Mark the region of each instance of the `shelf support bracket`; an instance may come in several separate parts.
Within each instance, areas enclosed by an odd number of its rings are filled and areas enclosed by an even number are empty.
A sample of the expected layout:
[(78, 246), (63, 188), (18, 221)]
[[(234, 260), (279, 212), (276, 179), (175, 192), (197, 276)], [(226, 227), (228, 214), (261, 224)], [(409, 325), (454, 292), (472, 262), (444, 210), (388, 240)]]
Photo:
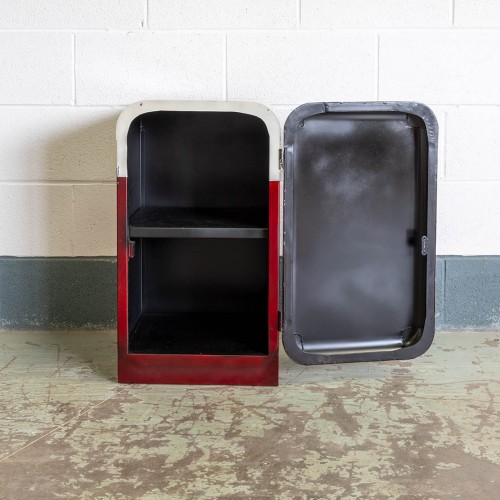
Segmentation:
[(128, 259), (132, 259), (135, 255), (135, 241), (129, 240), (127, 246), (127, 253)]

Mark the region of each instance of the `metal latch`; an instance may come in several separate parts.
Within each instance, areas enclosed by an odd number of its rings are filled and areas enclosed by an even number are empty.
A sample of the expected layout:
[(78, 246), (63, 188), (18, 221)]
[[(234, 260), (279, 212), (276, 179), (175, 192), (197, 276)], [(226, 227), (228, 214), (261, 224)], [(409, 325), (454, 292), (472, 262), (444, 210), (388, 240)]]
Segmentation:
[(427, 255), (428, 243), (428, 237), (426, 236), (422, 236), (421, 241), (421, 253), (424, 257), (425, 256)]

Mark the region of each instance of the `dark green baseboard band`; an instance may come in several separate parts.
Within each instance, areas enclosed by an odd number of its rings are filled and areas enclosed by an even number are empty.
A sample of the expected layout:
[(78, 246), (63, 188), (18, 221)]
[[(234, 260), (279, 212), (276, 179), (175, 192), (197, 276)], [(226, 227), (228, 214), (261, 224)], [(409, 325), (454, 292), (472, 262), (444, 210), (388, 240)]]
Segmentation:
[[(0, 257), (0, 329), (106, 329), (116, 327), (116, 257), (34, 258)], [(500, 256), (438, 256), (436, 283), (436, 330), (500, 330)]]
[(116, 327), (116, 257), (68, 258), (30, 258), (0, 257), (0, 329), (104, 329)]
[(438, 256), (436, 271), (436, 329), (441, 331), (460, 330), (500, 331), (500, 256)]

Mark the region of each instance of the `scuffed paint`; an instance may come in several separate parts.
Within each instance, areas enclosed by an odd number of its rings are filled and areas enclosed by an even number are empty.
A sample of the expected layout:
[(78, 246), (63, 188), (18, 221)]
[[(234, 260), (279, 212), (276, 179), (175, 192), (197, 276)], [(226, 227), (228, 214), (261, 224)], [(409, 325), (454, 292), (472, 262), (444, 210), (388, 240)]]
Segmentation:
[(175, 499), (180, 498), (257, 498), (268, 499), (382, 498), (498, 498), (500, 481), (500, 355), (498, 333), (468, 333), (438, 334), (428, 354), (411, 361), (303, 367), (282, 356), (279, 388), (141, 385), (121, 387), (115, 383), (115, 332), (58, 333), (52, 332), (0, 332), (0, 380), (2, 395), (0, 437), (2, 498), (105, 498)]

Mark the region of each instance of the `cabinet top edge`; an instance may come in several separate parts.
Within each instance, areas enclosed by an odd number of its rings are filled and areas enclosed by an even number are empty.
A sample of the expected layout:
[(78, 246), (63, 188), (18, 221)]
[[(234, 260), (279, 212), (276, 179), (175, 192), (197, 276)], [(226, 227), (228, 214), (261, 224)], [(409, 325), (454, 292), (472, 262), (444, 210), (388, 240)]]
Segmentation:
[(121, 112), (117, 121), (116, 130), (117, 152), (117, 177), (127, 177), (127, 137), (130, 126), (134, 119), (144, 114), (158, 111), (205, 112), (233, 112), (253, 115), (261, 119), (268, 129), (270, 141), (269, 146), (270, 151), (269, 174), (270, 180), (279, 180), (279, 151), (282, 146), (282, 140), (281, 127), (278, 119), (270, 107), (262, 103), (254, 101), (187, 100), (142, 100), (128, 106)]

